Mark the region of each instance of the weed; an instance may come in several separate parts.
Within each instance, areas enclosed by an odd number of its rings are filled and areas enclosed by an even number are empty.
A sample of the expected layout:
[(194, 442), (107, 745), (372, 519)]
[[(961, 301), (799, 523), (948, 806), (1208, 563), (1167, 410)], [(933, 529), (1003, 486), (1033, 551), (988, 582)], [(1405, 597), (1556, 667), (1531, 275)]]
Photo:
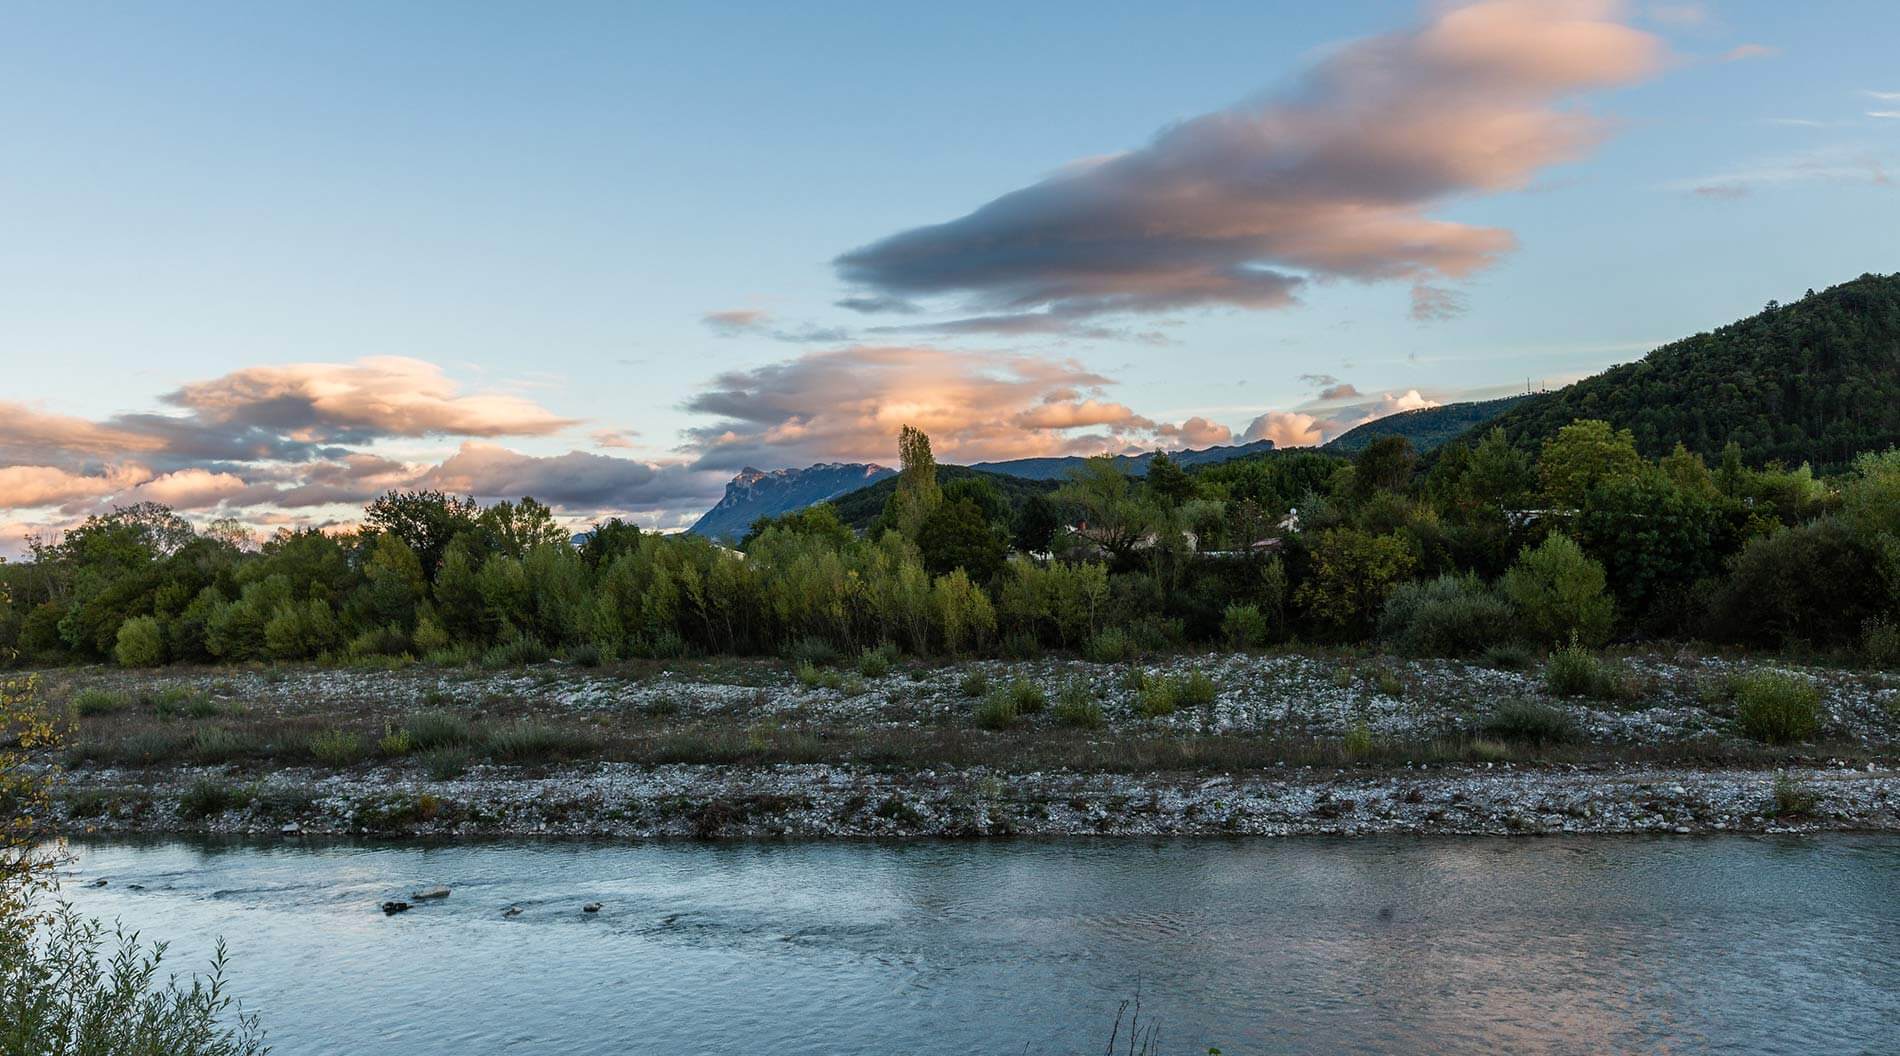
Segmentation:
[(974, 710), (974, 718), (978, 726), (991, 730), (1002, 730), (1014, 725), (1020, 716), (1016, 700), (1007, 689), (999, 687), (990, 691)]
[(361, 737), (354, 733), (336, 730), (326, 730), (315, 735), (308, 741), (308, 750), (311, 756), (321, 763), (334, 768), (348, 767), (360, 761), (365, 755)]
[(1371, 754), (1374, 747), (1374, 739), (1370, 728), (1363, 720), (1356, 723), (1347, 731), (1342, 740), (1342, 750), (1347, 759), (1361, 759)]
[(1559, 708), (1533, 701), (1515, 700), (1500, 704), (1482, 723), (1481, 731), (1486, 737), (1513, 743), (1542, 746), (1572, 743), (1580, 739), (1580, 732), (1568, 713)]
[(826, 639), (814, 636), (806, 636), (794, 640), (787, 645), (784, 651), (785, 658), (796, 666), (822, 667), (835, 664), (841, 659), (841, 654), (835, 645)]
[(248, 792), (205, 777), (195, 782), (180, 795), (179, 814), (186, 819), (206, 819), (247, 805), (251, 798)]
[(1771, 670), (1737, 676), (1732, 683), (1739, 725), (1747, 736), (1767, 744), (1784, 744), (1802, 741), (1814, 735), (1819, 727), (1819, 689), (1810, 680)]
[(859, 657), (857, 667), (858, 673), (865, 678), (880, 678), (889, 674), (895, 666), (898, 655), (896, 647), (889, 643), (883, 643), (876, 647), (863, 649)]
[(414, 742), (408, 729), (385, 727), (385, 734), (378, 742), (377, 749), (382, 755), (390, 757), (400, 757), (409, 754), (414, 748)]
[(989, 689), (989, 680), (987, 674), (981, 670), (970, 670), (963, 675), (959, 682), (958, 688), (961, 695), (972, 698), (985, 696)]
[(1087, 659), (1099, 663), (1114, 663), (1132, 659), (1136, 652), (1134, 645), (1126, 632), (1119, 628), (1108, 628), (1097, 633), (1088, 642), (1084, 651)]
[(1861, 648), (1865, 660), (1873, 667), (1885, 669), (1900, 668), (1900, 622), (1886, 617), (1876, 617), (1863, 624)]
[(1152, 718), (1170, 715), (1180, 707), (1176, 681), (1165, 677), (1144, 677), (1136, 694), (1136, 710), (1142, 716)]
[(413, 714), (406, 719), (403, 729), (415, 750), (427, 752), (446, 747), (465, 748), (475, 741), (475, 730), (469, 722), (451, 713), (440, 711), (426, 711)]
[(1573, 641), (1570, 645), (1555, 650), (1547, 662), (1545, 672), (1546, 687), (1552, 694), (1560, 696), (1585, 696), (1606, 700), (1629, 700), (1639, 695), (1640, 691), (1630, 673), (1619, 665), (1608, 663)]
[(1482, 653), (1480, 661), (1483, 665), (1494, 669), (1510, 671), (1526, 671), (1536, 662), (1537, 652), (1532, 646), (1521, 642), (1507, 642), (1490, 646)]
[(1015, 679), (1010, 684), (1007, 691), (1018, 714), (1027, 715), (1040, 713), (1047, 705), (1047, 696), (1037, 684), (1024, 679)]
[(254, 739), (248, 736), (223, 727), (207, 727), (197, 731), (192, 741), (189, 753), (194, 760), (202, 764), (213, 764), (233, 762), (254, 754), (258, 747)]
[(524, 719), (489, 732), (486, 742), (489, 753), (496, 759), (508, 762), (530, 762), (551, 759), (567, 759), (590, 753), (598, 747), (597, 739), (586, 731), (558, 726), (540, 721)]
[(425, 770), (431, 780), (449, 780), (462, 776), (467, 770), (471, 761), (470, 751), (464, 746), (454, 745), (439, 747), (426, 751), (421, 758)]
[(1064, 725), (1080, 728), (1099, 728), (1105, 724), (1103, 711), (1092, 688), (1088, 683), (1079, 678), (1066, 683), (1058, 694), (1054, 709), (1055, 719)]
[(123, 695), (99, 689), (87, 689), (78, 693), (72, 698), (71, 705), (75, 714), (81, 717), (87, 717), (110, 714), (124, 710), (129, 703)]
[(481, 656), (480, 663), (484, 669), (499, 669), (544, 663), (553, 657), (550, 649), (538, 639), (525, 635), (520, 635), (487, 649)]
[(1797, 817), (1811, 814), (1818, 804), (1818, 796), (1787, 773), (1777, 773), (1773, 786), (1771, 814), (1777, 817)]

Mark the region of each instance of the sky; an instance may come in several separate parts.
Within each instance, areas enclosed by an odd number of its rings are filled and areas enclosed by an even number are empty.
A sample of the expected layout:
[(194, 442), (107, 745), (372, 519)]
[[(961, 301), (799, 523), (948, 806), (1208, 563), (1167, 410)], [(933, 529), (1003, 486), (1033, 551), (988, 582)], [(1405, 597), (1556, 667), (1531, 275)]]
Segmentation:
[(1386, 412), (1564, 384), (1679, 338), (1864, 273), (1900, 271), (1900, 4), (1853, 0), (1816, 4), (1489, 0), (1462, 4), (1370, 1), (1332, 4), (741, 4), (0, 4), (0, 553), (119, 504), (160, 500), (198, 521), (232, 516), (256, 528), (350, 524), (367, 500), (390, 488), (435, 487), (488, 500), (535, 495), (576, 527), (613, 514), (669, 530), (692, 522), (739, 469), (894, 459), (899, 425), (924, 427), (944, 462), (1246, 442), (1310, 445)]

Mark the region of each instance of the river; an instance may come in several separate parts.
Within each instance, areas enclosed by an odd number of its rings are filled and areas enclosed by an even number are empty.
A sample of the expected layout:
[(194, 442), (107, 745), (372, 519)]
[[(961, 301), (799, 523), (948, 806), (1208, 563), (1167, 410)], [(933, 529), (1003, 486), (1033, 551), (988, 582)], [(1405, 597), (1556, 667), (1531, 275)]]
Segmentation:
[[(484, 1054), (1100, 1053), (1118, 1003), (1138, 990), (1168, 1053), (1545, 1053), (1890, 1053), (1900, 1051), (1900, 836), (1806, 837), (582, 844), (550, 842), (451, 844), (80, 842), (63, 892), (85, 911), (173, 941), (171, 964), (195, 969), (219, 934), (229, 942), (236, 990), (263, 1019), (278, 1056), (480, 1056)], [(377, 904), (439, 882), (451, 897), (385, 918)]]

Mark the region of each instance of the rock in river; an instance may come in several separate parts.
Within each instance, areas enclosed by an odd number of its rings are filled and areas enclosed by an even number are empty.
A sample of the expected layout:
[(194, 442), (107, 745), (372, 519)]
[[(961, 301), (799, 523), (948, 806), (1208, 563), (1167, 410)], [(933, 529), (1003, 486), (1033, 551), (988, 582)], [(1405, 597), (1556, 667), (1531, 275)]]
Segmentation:
[(398, 900), (392, 900), (382, 903), (381, 908), (385, 915), (394, 915), (408, 910), (412, 908), (411, 904), (407, 902)]
[(446, 886), (436, 885), (420, 889), (412, 893), (412, 898), (418, 901), (441, 899), (448, 897), (452, 891)]

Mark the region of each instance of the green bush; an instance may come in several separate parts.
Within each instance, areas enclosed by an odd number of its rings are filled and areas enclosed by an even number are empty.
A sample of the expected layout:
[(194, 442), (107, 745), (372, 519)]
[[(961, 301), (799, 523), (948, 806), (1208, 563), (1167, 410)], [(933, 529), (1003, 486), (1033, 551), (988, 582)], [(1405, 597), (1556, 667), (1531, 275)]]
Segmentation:
[(1804, 678), (1775, 671), (1761, 671), (1738, 676), (1732, 682), (1738, 725), (1747, 736), (1767, 744), (1786, 744), (1806, 740), (1819, 731), (1820, 695), (1818, 687)]
[(1537, 650), (1528, 644), (1520, 642), (1506, 642), (1486, 648), (1478, 661), (1485, 666), (1500, 670), (1513, 671), (1526, 671), (1537, 661)]
[(600, 667), (604, 660), (603, 649), (598, 645), (590, 641), (568, 647), (564, 652), (564, 658), (570, 663), (578, 667), (591, 669)]
[(884, 643), (874, 648), (865, 648), (860, 654), (857, 667), (860, 675), (867, 678), (879, 678), (887, 676), (894, 669), (898, 654), (895, 646), (889, 643)]
[(414, 748), (413, 740), (408, 730), (399, 728), (394, 729), (386, 728), (384, 736), (378, 741), (377, 749), (383, 755), (389, 757), (400, 757), (409, 754)]
[(459, 745), (446, 745), (426, 751), (421, 757), (422, 765), (431, 780), (449, 780), (462, 776), (467, 770), (471, 762), (471, 753), (467, 747)]
[(489, 731), (486, 740), (487, 751), (496, 759), (507, 762), (535, 762), (553, 759), (572, 759), (589, 754), (598, 748), (598, 740), (589, 732), (528, 719), (524, 719)]
[(242, 760), (257, 754), (259, 746), (252, 736), (222, 727), (207, 727), (197, 731), (193, 738), (190, 754), (195, 761), (202, 764), (218, 764)]
[(151, 667), (161, 665), (165, 659), (163, 634), (159, 620), (153, 616), (142, 616), (125, 620), (118, 628), (114, 650), (114, 657), (119, 665), (125, 667)]
[(1144, 717), (1153, 718), (1173, 714), (1180, 705), (1175, 680), (1164, 677), (1144, 676), (1140, 678), (1136, 692), (1136, 712)]
[(1114, 663), (1132, 659), (1137, 652), (1133, 642), (1128, 634), (1120, 628), (1108, 628), (1097, 633), (1089, 639), (1085, 651), (1086, 658), (1096, 663)]
[(1054, 717), (1063, 725), (1081, 728), (1100, 728), (1105, 722), (1103, 711), (1091, 686), (1085, 680), (1075, 679), (1067, 683), (1058, 694), (1054, 709)]
[(1887, 669), (1900, 668), (1900, 622), (1884, 617), (1877, 617), (1867, 621), (1862, 627), (1861, 652), (1867, 663), (1876, 668)]
[(1545, 666), (1545, 687), (1556, 696), (1584, 696), (1606, 700), (1631, 700), (1640, 694), (1633, 676), (1621, 666), (1607, 662), (1581, 646), (1574, 644), (1553, 651)]
[(488, 649), (482, 654), (480, 662), (482, 667), (491, 670), (527, 666), (546, 662), (552, 658), (552, 651), (539, 639), (526, 635), (518, 635)]
[(1543, 643), (1558, 643), (1575, 639), (1587, 645), (1599, 645), (1606, 641), (1614, 621), (1614, 600), (1605, 592), (1606, 578), (1603, 566), (1587, 557), (1579, 546), (1566, 535), (1553, 534), (1536, 548), (1526, 548), (1499, 584), (1501, 592), (1515, 607), (1525, 629)]
[(1016, 699), (1006, 688), (999, 687), (988, 692), (974, 710), (974, 719), (978, 726), (991, 730), (1001, 730), (1014, 726), (1021, 716)]
[(130, 704), (123, 695), (95, 688), (79, 691), (71, 700), (72, 711), (81, 718), (115, 713), (123, 710)]
[(1769, 812), (1774, 817), (1799, 817), (1811, 814), (1820, 801), (1817, 795), (1784, 771), (1776, 775)]
[(833, 665), (841, 659), (841, 654), (835, 645), (826, 639), (813, 636), (805, 636), (791, 641), (784, 650), (785, 659), (797, 666), (806, 665), (817, 667)]
[(1258, 606), (1250, 604), (1230, 604), (1223, 611), (1221, 623), (1221, 637), (1231, 649), (1252, 649), (1263, 645), (1268, 640), (1271, 630), (1270, 621)]
[(962, 696), (973, 698), (984, 696), (989, 690), (989, 680), (987, 674), (981, 670), (970, 670), (961, 676), (958, 686), (959, 692)]
[(1580, 731), (1569, 715), (1560, 708), (1528, 700), (1515, 700), (1502, 703), (1483, 721), (1479, 731), (1486, 737), (1516, 743), (1542, 746), (1572, 743), (1580, 739)]
[(207, 778), (200, 778), (180, 794), (179, 812), (182, 817), (193, 820), (201, 820), (246, 806), (250, 799), (248, 794), (222, 782)]
[(336, 730), (325, 730), (310, 738), (308, 746), (310, 755), (320, 763), (335, 768), (348, 767), (360, 761), (365, 753), (361, 738), (354, 733)]
[(1387, 600), (1379, 622), (1379, 635), (1406, 655), (1458, 657), (1475, 655), (1512, 637), (1514, 615), (1511, 605), (1484, 585), (1476, 576), (1447, 574), (1431, 580), (1410, 582), (1398, 586)]
[(446, 747), (465, 748), (476, 740), (475, 730), (468, 721), (454, 714), (442, 711), (424, 711), (407, 716), (403, 728), (414, 750), (427, 752)]
[(1200, 670), (1196, 669), (1178, 677), (1175, 686), (1175, 696), (1179, 705), (1185, 707), (1204, 707), (1214, 703), (1218, 694), (1218, 689), (1212, 678)]
[(1012, 681), (1008, 687), (1008, 692), (1017, 713), (1021, 715), (1039, 714), (1047, 706), (1047, 696), (1037, 684), (1024, 679), (1017, 679)]
[(1374, 737), (1368, 725), (1361, 721), (1354, 724), (1346, 733), (1342, 739), (1342, 752), (1348, 759), (1361, 759), (1371, 754), (1375, 746)]
[(397, 656), (409, 653), (412, 648), (411, 637), (399, 626), (392, 624), (366, 630), (352, 637), (347, 647), (347, 653), (353, 657)]

